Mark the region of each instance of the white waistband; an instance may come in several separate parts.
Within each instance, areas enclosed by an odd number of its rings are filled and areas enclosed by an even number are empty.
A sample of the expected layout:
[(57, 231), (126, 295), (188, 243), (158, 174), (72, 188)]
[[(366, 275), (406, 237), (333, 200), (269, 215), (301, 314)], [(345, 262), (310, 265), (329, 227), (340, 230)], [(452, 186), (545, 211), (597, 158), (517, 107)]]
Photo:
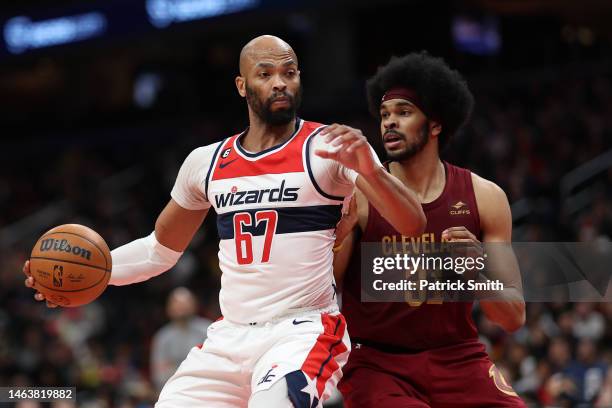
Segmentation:
[(297, 317), (301, 316), (305, 314), (318, 313), (338, 313), (339, 309), (338, 305), (335, 301), (323, 307), (319, 306), (314, 306), (301, 308), (291, 309), (282, 314), (276, 316), (263, 321), (256, 321), (249, 323), (240, 323), (229, 320), (226, 320), (233, 324), (244, 326), (260, 326), (267, 323), (276, 323), (283, 320), (290, 318)]

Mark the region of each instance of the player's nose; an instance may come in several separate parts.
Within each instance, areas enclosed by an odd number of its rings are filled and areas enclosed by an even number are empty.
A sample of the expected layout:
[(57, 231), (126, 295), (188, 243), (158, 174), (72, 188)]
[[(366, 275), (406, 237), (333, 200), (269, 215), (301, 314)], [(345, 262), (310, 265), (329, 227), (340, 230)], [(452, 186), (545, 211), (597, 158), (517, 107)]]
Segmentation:
[(275, 75), (273, 79), (273, 90), (276, 92), (282, 92), (286, 90), (287, 86), (286, 82), (283, 79), (280, 75)]
[(384, 128), (388, 130), (391, 129), (396, 129), (398, 126), (398, 124), (396, 120), (391, 115), (383, 119), (383, 124)]

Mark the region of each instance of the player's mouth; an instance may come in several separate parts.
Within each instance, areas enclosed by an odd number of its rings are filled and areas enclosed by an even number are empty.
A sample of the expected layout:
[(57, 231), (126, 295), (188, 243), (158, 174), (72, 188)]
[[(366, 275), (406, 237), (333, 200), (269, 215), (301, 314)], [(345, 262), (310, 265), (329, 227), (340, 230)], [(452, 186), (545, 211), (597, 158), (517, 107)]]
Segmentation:
[(288, 97), (282, 96), (284, 97), (279, 97), (272, 100), (271, 105), (271, 106), (284, 107), (288, 107), (290, 104), (290, 100)]
[(402, 135), (398, 133), (391, 131), (384, 133), (383, 141), (385, 148), (391, 149), (395, 149), (398, 148), (404, 139)]

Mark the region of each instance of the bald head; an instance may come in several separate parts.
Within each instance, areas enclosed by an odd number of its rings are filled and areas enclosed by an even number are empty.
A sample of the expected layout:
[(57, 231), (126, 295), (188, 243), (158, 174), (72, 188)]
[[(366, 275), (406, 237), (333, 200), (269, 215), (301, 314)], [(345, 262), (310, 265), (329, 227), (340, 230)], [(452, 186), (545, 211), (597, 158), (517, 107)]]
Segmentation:
[(276, 36), (264, 35), (253, 39), (243, 47), (240, 56), (240, 75), (235, 78), (235, 82), (239, 95), (246, 99), (249, 110), (250, 125), (259, 121), (272, 126), (285, 126), (294, 121), (296, 113), (301, 101), (301, 93), (300, 72), (298, 68), (297, 56), (289, 44)]
[(240, 55), (239, 67), (241, 76), (245, 76), (251, 67), (258, 62), (267, 58), (291, 58), (297, 66), (297, 57), (290, 45), (278, 37), (270, 35), (263, 35), (250, 40), (242, 49)]

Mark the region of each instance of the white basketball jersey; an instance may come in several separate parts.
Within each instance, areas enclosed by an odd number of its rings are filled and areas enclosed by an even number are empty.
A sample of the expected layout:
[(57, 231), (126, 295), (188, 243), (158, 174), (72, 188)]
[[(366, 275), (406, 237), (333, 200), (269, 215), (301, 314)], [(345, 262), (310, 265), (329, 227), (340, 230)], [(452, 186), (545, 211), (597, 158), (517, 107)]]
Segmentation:
[(247, 152), (240, 145), (241, 134), (230, 137), (221, 142), (194, 150), (183, 164), (171, 195), (178, 204), (187, 209), (203, 209), (213, 206), (217, 213), (217, 225), (220, 238), (219, 259), (222, 272), (220, 299), (221, 310), (226, 319), (240, 323), (261, 322), (299, 310), (325, 307), (336, 302), (332, 263), (335, 224), (339, 221), (344, 198), (351, 194), (357, 174), (334, 161), (321, 158), (313, 154), (315, 148), (327, 148), (322, 136), (317, 136), (324, 125), (297, 119), (295, 133), (284, 143), (258, 153)]

